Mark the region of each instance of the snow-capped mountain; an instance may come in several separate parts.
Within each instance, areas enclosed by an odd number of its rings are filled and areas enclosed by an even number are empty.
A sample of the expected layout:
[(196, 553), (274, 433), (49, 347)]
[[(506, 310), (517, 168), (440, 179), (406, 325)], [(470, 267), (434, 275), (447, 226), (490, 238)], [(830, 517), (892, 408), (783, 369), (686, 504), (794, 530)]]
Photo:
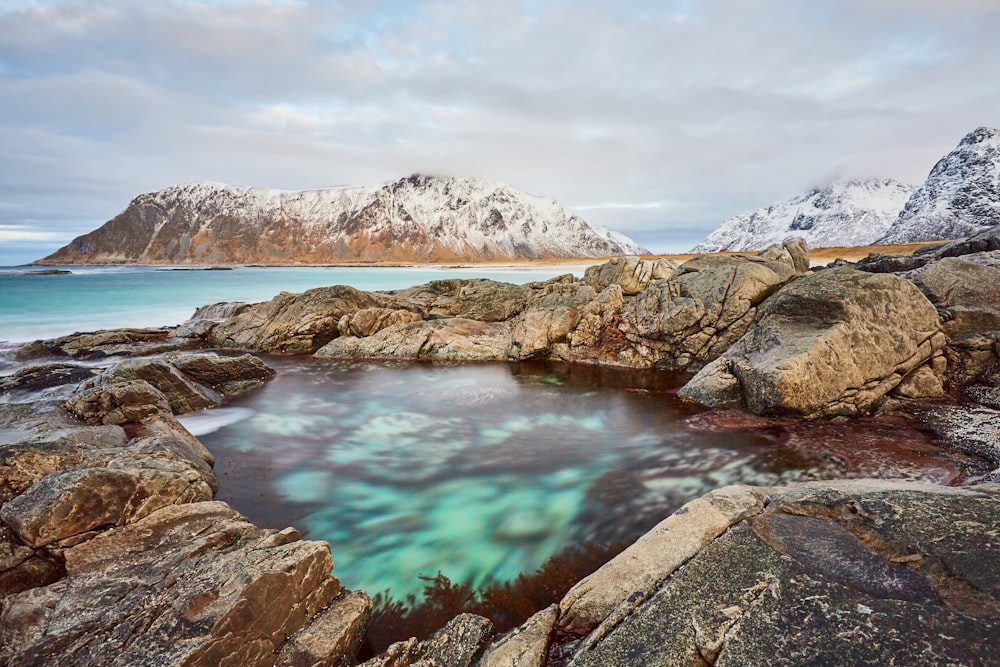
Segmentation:
[(651, 254), (649, 250), (637, 243), (629, 237), (624, 234), (608, 228), (604, 226), (595, 224), (590, 226), (597, 234), (622, 247), (624, 253), (638, 255)]
[(879, 242), (884, 243), (902, 243), (960, 238), (974, 234), (1000, 223), (1000, 130), (986, 127), (979, 127), (964, 137), (956, 149), (947, 154), (934, 166), (925, 182), (912, 195), (897, 219)]
[(803, 236), (811, 247), (859, 246), (871, 244), (886, 233), (915, 188), (891, 179), (866, 179), (837, 183), (749, 213), (727, 219), (691, 252), (744, 251), (760, 250), (795, 236)]
[(98, 229), (76, 239), (39, 263), (145, 263), (149, 264), (270, 263), (278, 264), (393, 261), (434, 262), (591, 257), (628, 254), (644, 250), (615, 238), (618, 234), (600, 233), (552, 199), (529, 195), (504, 184), (469, 178), (450, 178), (416, 175), (378, 186), (340, 187), (302, 191), (286, 191), (208, 183), (188, 183), (136, 197), (123, 212)]

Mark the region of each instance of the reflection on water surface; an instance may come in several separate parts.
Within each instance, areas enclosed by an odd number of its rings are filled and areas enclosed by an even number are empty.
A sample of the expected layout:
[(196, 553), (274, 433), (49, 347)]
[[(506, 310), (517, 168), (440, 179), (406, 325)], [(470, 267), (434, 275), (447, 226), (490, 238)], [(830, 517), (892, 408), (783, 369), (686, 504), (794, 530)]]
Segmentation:
[[(266, 387), (223, 408), (184, 419), (218, 458), (219, 496), (258, 524), (275, 527), (293, 524), (310, 538), (330, 541), (338, 576), (346, 586), (374, 593), (388, 589), (397, 597), (422, 589), (420, 576), (441, 572), (454, 581), (480, 583), (533, 571), (566, 545), (587, 540), (610, 542), (637, 536), (688, 500), (711, 489), (731, 483), (770, 484), (799, 480), (871, 474), (949, 481), (956, 475), (925, 442), (914, 440), (901, 455), (878, 461), (876, 470), (865, 470), (865, 463), (818, 450), (807, 434), (752, 423), (747, 428), (715, 423), (675, 398), (679, 379), (669, 373), (541, 363), (444, 365), (336, 361), (297, 357), (267, 359), (280, 373)], [(844, 438), (822, 432), (815, 439)]]

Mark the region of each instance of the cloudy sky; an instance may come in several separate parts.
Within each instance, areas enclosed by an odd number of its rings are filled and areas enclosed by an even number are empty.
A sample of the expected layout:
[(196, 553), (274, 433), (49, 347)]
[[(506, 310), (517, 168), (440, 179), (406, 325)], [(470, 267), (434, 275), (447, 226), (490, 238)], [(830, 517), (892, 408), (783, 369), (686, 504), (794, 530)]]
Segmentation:
[(1000, 4), (995, 0), (880, 0), (444, 1), (248, 2), (233, 0), (174, 2), (0, 1), (0, 265), (35, 260), (116, 215), (134, 195), (181, 182), (204, 180), (292, 189), (388, 181), (414, 172), (482, 176), (504, 181), (533, 194), (553, 196), (588, 220), (622, 231), (654, 250), (685, 250), (729, 217), (846, 177), (887, 176), (919, 184), (936, 161), (976, 125), (1000, 125)]

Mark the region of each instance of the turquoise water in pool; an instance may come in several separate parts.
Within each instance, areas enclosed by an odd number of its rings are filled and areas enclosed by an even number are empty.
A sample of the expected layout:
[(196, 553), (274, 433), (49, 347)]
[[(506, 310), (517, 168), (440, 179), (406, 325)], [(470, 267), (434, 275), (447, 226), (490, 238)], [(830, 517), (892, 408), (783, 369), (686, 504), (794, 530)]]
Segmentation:
[(336, 573), (346, 586), (375, 593), (389, 589), (397, 598), (423, 589), (422, 575), (446, 574), (452, 581), (479, 584), (533, 571), (566, 546), (588, 540), (606, 543), (637, 536), (692, 497), (731, 482), (770, 483), (816, 474), (813, 468), (776, 460), (769, 438), (750, 432), (718, 434), (684, 428), (683, 419), (691, 412), (675, 398), (676, 377), (667, 373), (534, 363), (445, 365), (355, 362), (280, 357), (267, 359), (280, 373), (266, 387), (223, 408), (184, 419), (216, 456), (221, 498), (257, 522), (272, 527), (295, 525), (310, 538), (330, 541)]

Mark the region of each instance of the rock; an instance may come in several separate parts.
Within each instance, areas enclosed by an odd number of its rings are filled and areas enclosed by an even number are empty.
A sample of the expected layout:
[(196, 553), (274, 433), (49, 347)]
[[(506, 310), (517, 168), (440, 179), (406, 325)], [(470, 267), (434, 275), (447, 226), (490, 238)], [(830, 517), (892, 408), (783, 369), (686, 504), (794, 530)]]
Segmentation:
[(52, 583), (62, 578), (65, 573), (63, 564), (59, 558), (44, 550), (36, 550), (23, 544), (8, 527), (0, 525), (0, 597), (24, 591), (37, 586)]
[(633, 296), (641, 292), (652, 280), (668, 279), (674, 275), (680, 265), (675, 261), (666, 259), (644, 260), (634, 256), (626, 256), (611, 259), (603, 264), (587, 267), (583, 277), (583, 282), (593, 287), (598, 293), (613, 285), (618, 285), (625, 296)]
[[(626, 612), (613, 615), (582, 641), (558, 646), (573, 667), (624, 665), (639, 667), (657, 665), (780, 666), (784, 665), (991, 664), (994, 644), (1000, 637), (1000, 577), (995, 569), (980, 566), (1000, 556), (1000, 546), (992, 536), (997, 529), (1000, 489), (996, 484), (963, 489), (892, 481), (859, 480), (843, 482), (813, 483), (771, 490), (766, 506), (738, 520), (701, 547), (650, 594)], [(628, 550), (611, 562), (628, 558)]]
[(944, 395), (944, 388), (941, 379), (930, 366), (922, 366), (904, 378), (894, 390), (897, 395), (910, 399), (938, 397)]
[(0, 617), (0, 662), (12, 665), (232, 665), (274, 665), (277, 649), (341, 592), (339, 582), (329, 576), (332, 564), (327, 543), (302, 541), (292, 528), (280, 532), (258, 529), (223, 503), (205, 502), (166, 507), (133, 524), (109, 530), (65, 552), (66, 579), (6, 597)]
[(248, 309), (252, 304), (244, 302), (220, 302), (198, 307), (188, 321), (191, 322), (203, 320), (218, 321), (222, 321), (240, 314)]
[(338, 329), (341, 336), (348, 336), (363, 337), (370, 336), (386, 328), (399, 324), (407, 324), (423, 320), (420, 314), (407, 310), (383, 308), (366, 308), (343, 316), (338, 324)]
[(555, 282), (546, 285), (534, 293), (518, 317), (513, 320), (510, 349), (507, 356), (512, 359), (525, 359), (544, 354), (548, 354), (555, 343), (565, 341), (570, 333), (577, 327), (581, 320), (583, 308), (595, 299), (597, 293), (593, 287), (577, 282)]
[(93, 531), (134, 522), (167, 505), (211, 500), (214, 488), (189, 464), (175, 460), (153, 459), (131, 462), (139, 467), (99, 467), (55, 472), (45, 476), (27, 490), (0, 507), (0, 518), (29, 547), (42, 547), (57, 543), (67, 543), (84, 538)]
[(922, 267), (933, 260), (932, 256), (923, 255), (895, 256), (872, 252), (862, 259), (850, 266), (863, 271), (875, 273), (896, 273), (908, 271)]
[(85, 391), (143, 380), (147, 382), (161, 392), (165, 397), (173, 414), (182, 414), (220, 405), (222, 400), (221, 393), (192, 381), (180, 373), (178, 369), (164, 358), (154, 357), (152, 358), (126, 359), (110, 367), (81, 388)]
[(806, 240), (802, 237), (794, 237), (779, 244), (774, 244), (759, 253), (758, 257), (767, 260), (786, 264), (797, 273), (806, 273), (809, 269), (809, 255)]
[[(490, 322), (504, 322), (518, 315), (531, 295), (533, 286), (543, 285), (548, 283), (534, 283), (526, 285), (517, 285), (485, 279), (462, 279), (436, 281), (397, 292), (400, 298), (419, 309), (427, 320), (454, 317)], [(565, 276), (546, 282), (553, 283), (568, 278), (572, 280), (572, 276)]]
[(353, 659), (362, 643), (372, 607), (372, 600), (363, 592), (346, 592), (318, 614), (310, 623), (285, 642), (277, 656), (276, 667), (335, 667)]
[(344, 337), (335, 339), (317, 351), (315, 356), (338, 358), (476, 360), (504, 360), (511, 345), (510, 325), (503, 322), (486, 322), (461, 318), (450, 318), (390, 326), (366, 338)]
[(190, 379), (227, 397), (241, 394), (256, 388), (274, 376), (275, 371), (266, 365), (259, 357), (249, 354), (226, 356), (208, 352), (209, 353), (188, 353), (171, 355), (167, 357), (170, 363)]
[(726, 256), (699, 256), (684, 263), (670, 280), (655, 280), (625, 306), (621, 328), (624, 335), (647, 361), (647, 365), (697, 369), (720, 354), (745, 333), (755, 319), (757, 306), (796, 275), (790, 265), (753, 258)]
[(334, 286), (309, 290), (301, 294), (281, 293), (270, 301), (253, 305), (216, 325), (208, 335), (208, 343), (222, 347), (233, 347), (268, 352), (313, 352), (340, 335), (338, 325), (344, 315), (366, 308), (387, 306), (392, 300), (346, 286)]
[(85, 423), (115, 425), (141, 421), (150, 416), (160, 414), (171, 414), (171, 407), (167, 398), (162, 392), (145, 380), (139, 379), (106, 385), (102, 384), (80, 390), (65, 403), (65, 410)]
[(1000, 225), (985, 230), (972, 236), (935, 247), (933, 251), (934, 256), (940, 258), (953, 257), (1000, 250)]
[(15, 359), (28, 360), (51, 356), (67, 356), (77, 359), (97, 359), (113, 356), (141, 356), (176, 350), (190, 349), (199, 345), (199, 341), (186, 338), (171, 338), (169, 329), (145, 329), (123, 328), (87, 333), (77, 333), (54, 339), (33, 342), (17, 348), (14, 353)]
[(652, 592), (678, 568), (733, 525), (761, 511), (766, 499), (766, 492), (752, 487), (734, 486), (714, 491), (688, 503), (595, 572), (574, 585), (561, 600), (558, 628), (576, 633), (589, 632), (607, 619), (629, 612), (647, 599)]
[(75, 384), (94, 376), (94, 369), (90, 367), (71, 364), (56, 363), (31, 366), (19, 370), (9, 375), (0, 377), (0, 394), (24, 395), (69, 384)]
[(545, 667), (550, 636), (558, 617), (558, 605), (552, 605), (535, 614), (519, 627), (506, 635), (489, 647), (477, 664), (477, 667)]
[(857, 415), (869, 411), (881, 397), (898, 385), (911, 372), (931, 359), (946, 341), (940, 332), (936, 310), (912, 283), (891, 274), (870, 274), (843, 267), (809, 274), (782, 289), (762, 307), (759, 321), (713, 365), (704, 369), (685, 385), (679, 395), (710, 406), (733, 406), (734, 387), (725, 372), (737, 380), (744, 405), (757, 414), (795, 414), (808, 417), (827, 415)]
[(938, 309), (944, 318), (943, 331), (952, 338), (959, 338), (970, 334), (1000, 330), (1000, 253), (988, 253), (981, 255), (945, 258), (906, 274)]
[(480, 655), (484, 647), (492, 638), (494, 630), (491, 622), (484, 617), (465, 613), (457, 616), (436, 632), (427, 641), (419, 642), (414, 638), (391, 645), (385, 653), (363, 663), (362, 667), (469, 667)]

